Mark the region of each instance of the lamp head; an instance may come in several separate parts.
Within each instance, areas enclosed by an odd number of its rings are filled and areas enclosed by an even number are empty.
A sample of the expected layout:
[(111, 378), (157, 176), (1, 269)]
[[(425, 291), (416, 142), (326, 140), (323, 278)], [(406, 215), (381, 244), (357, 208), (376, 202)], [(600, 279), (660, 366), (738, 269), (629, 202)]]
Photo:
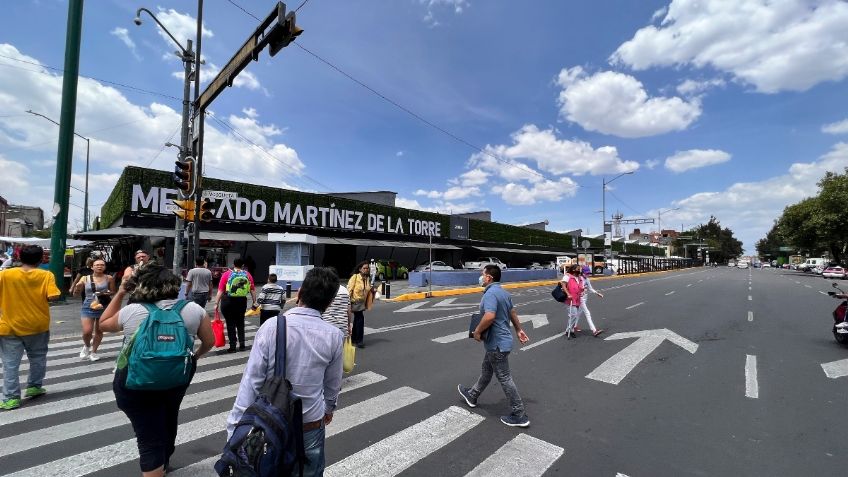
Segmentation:
[(141, 18), (138, 16), (133, 19), (135, 20), (133, 20), (136, 25), (139, 26), (143, 23), (142, 22)]

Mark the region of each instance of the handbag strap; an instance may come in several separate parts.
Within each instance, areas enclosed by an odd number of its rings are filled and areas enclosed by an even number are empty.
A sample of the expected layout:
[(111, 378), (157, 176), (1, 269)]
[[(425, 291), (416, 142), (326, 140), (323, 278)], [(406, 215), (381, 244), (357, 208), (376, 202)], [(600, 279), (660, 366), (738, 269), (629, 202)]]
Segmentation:
[(96, 294), (96, 287), (92, 274), (92, 276), (87, 277), (89, 282), (92, 294)]
[(286, 366), (286, 350), (287, 336), (286, 315), (280, 315), (277, 319), (277, 332), (275, 358), (275, 363), (274, 376), (285, 378)]

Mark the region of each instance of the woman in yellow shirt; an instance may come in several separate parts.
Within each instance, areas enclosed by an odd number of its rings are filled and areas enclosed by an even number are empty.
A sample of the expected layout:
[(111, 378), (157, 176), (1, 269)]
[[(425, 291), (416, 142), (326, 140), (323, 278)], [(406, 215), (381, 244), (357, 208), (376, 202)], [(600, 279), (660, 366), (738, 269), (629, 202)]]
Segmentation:
[(350, 279), (347, 286), (350, 295), (351, 309), (353, 313), (353, 323), (351, 335), (351, 342), (360, 348), (364, 348), (364, 312), (367, 308), (369, 295), (374, 293), (375, 289), (370, 282), (370, 266), (368, 261), (359, 262)]

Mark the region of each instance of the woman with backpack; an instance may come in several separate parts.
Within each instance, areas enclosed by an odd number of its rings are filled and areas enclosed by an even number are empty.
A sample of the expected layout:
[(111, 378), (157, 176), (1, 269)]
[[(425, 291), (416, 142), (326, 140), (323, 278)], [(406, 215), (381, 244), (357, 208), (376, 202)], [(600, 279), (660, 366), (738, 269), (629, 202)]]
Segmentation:
[(350, 298), (351, 310), (353, 314), (353, 322), (351, 336), (351, 342), (359, 348), (364, 348), (364, 312), (368, 307), (368, 295), (374, 293), (375, 289), (370, 282), (370, 266), (368, 261), (359, 262), (350, 279), (347, 286)]
[(84, 345), (79, 354), (80, 359), (94, 362), (100, 359), (97, 351), (103, 337), (103, 333), (99, 326), (99, 321), (105, 308), (111, 300), (112, 295), (116, 292), (114, 277), (105, 273), (106, 267), (106, 260), (99, 258), (92, 261), (90, 266), (91, 274), (81, 276), (72, 289), (74, 296), (83, 295), (84, 299), (81, 310), (82, 337)]
[[(253, 277), (244, 267), (244, 259), (236, 258), (233, 263), (233, 268), (227, 271), (221, 276), (215, 301), (215, 306), (223, 315), (226, 322), (229, 344), (228, 353), (245, 350), (245, 314), (247, 307), (247, 295), (251, 296), (253, 304), (257, 301)], [(237, 340), (240, 345), (236, 347)]]
[[(148, 264), (129, 280), (125, 280), (102, 316), (100, 326), (106, 332), (124, 331), (124, 345), (118, 359), (113, 385), (117, 405), (126, 415), (132, 424), (137, 440), (140, 467), (144, 477), (160, 477), (164, 475), (170, 458), (175, 449), (179, 408), (196, 368), (197, 359), (211, 349), (214, 343), (214, 337), (206, 311), (194, 302), (177, 299), (183, 281), (168, 269), (156, 264)], [(131, 290), (137, 302), (120, 308), (122, 300)], [(200, 345), (194, 350), (195, 339), (200, 339)]]

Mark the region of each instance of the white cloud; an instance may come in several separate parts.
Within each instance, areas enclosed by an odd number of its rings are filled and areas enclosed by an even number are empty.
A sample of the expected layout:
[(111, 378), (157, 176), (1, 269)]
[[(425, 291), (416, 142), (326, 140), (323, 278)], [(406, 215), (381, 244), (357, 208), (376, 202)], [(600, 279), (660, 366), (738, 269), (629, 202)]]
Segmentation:
[(610, 57), (611, 63), (626, 65), (636, 70), (667, 66), (690, 65), (699, 68), (709, 67), (731, 74), (740, 81), (754, 86), (758, 92), (773, 93), (784, 90), (803, 91), (823, 81), (838, 81), (848, 76), (848, 43), (843, 35), (848, 21), (848, 3), (838, 0), (746, 0), (724, 1), (673, 0), (660, 26), (649, 25), (637, 31), (633, 38), (622, 44)]
[(578, 186), (571, 178), (564, 177), (556, 181), (545, 180), (534, 184), (530, 187), (516, 183), (508, 183), (504, 185), (494, 187), (493, 191), (499, 194), (504, 201), (512, 205), (532, 205), (538, 202), (555, 202), (560, 200), (564, 197), (572, 197), (576, 195)]
[(470, 197), (482, 195), (478, 187), (467, 187), (455, 186), (449, 188), (443, 192), (434, 190), (429, 191), (420, 189), (415, 191), (413, 195), (422, 196), (432, 199), (442, 199), (446, 201), (452, 201), (465, 199)]
[(467, 203), (457, 203), (446, 201), (437, 201), (435, 205), (431, 206), (424, 206), (416, 200), (400, 197), (396, 197), (396, 206), (403, 208), (448, 214), (464, 213), (478, 210), (482, 210), (479, 204), (471, 202)]
[(588, 76), (579, 65), (573, 68), (561, 70), (557, 82), (563, 88), (559, 95), (558, 100), (561, 117), (578, 124), (586, 130), (630, 138), (652, 136), (685, 129), (701, 115), (700, 101), (696, 98), (685, 100), (678, 97), (650, 97), (641, 82), (631, 76), (611, 71), (601, 72)]
[(419, 0), (420, 3), (426, 6), (427, 13), (423, 19), (426, 24), (432, 27), (440, 25), (436, 18), (436, 10), (441, 9), (452, 9), (454, 13), (458, 15), (462, 13), (471, 4), (466, 0)]
[(732, 157), (729, 153), (719, 150), (704, 150), (692, 149), (694, 150), (679, 151), (665, 160), (665, 167), (670, 170), (676, 173), (684, 172), (688, 170), (700, 168), (722, 163), (729, 161)]
[(659, 165), (661, 161), (657, 159), (648, 159), (650, 160), (646, 160), (644, 164), (647, 169), (652, 170), (658, 165)]
[[(233, 81), (233, 87), (242, 87), (251, 90), (256, 90), (262, 87), (257, 77), (250, 70), (242, 70)], [(221, 68), (217, 65), (208, 61), (205, 65), (201, 65), (201, 73), (200, 77), (201, 85), (206, 85), (220, 73)], [(182, 81), (184, 80), (184, 71), (181, 70), (172, 72), (172, 77)]]
[[(173, 169), (174, 149), (159, 150), (166, 141), (178, 142), (180, 121), (179, 104), (171, 106), (154, 102), (146, 105), (133, 104), (119, 90), (82, 76), (79, 80), (75, 130), (91, 138), (90, 204), (102, 204), (114, 185), (114, 177), (128, 164), (167, 170)], [(255, 110), (248, 108), (240, 115), (230, 115), (227, 121), (243, 135), (261, 146), (266, 152), (248, 145), (228, 130), (216, 129), (214, 121), (207, 120), (205, 134), (205, 163), (211, 168), (205, 172), (214, 177), (229, 178), (241, 174), (248, 176), (252, 182), (273, 186), (303, 180), (301, 176), (305, 168), (296, 151), (276, 139), (283, 131), (275, 125), (261, 123)], [(54, 161), (48, 164), (48, 159), (55, 157), (58, 128), (41, 117), (0, 117), (0, 147), (17, 149), (14, 159), (5, 157), (1, 170), (4, 184), (22, 184), (8, 193), (3, 189), (4, 197), (20, 190), (30, 200), (49, 211), (52, 207)], [(62, 77), (44, 68), (35, 67), (40, 72), (23, 72), (17, 69), (0, 68), (0, 111), (22, 111), (30, 109), (52, 118), (58, 118), (62, 91)], [(79, 179), (84, 172), (85, 142), (76, 141), (73, 165), (74, 185), (82, 188)], [(36, 59), (22, 54), (12, 45), (0, 43), (0, 54), (38, 64)], [(39, 174), (29, 173), (28, 164), (47, 164)], [(75, 220), (81, 218), (81, 210), (71, 210)], [(99, 214), (95, 207), (91, 215)]]
[(822, 126), (822, 132), (829, 134), (844, 134), (848, 133), (848, 119), (828, 124)]
[(133, 40), (129, 36), (129, 32), (127, 28), (117, 27), (111, 31), (110, 34), (116, 37), (129, 48), (133, 55), (137, 60), (142, 60), (138, 53), (136, 46)]
[(404, 151), (400, 150), (401, 151), (397, 151), (395, 155), (397, 156), (395, 157), (403, 157), (404, 155)]
[(397, 207), (416, 210), (426, 211), (433, 212), (437, 212), (436, 207), (426, 207), (420, 204), (417, 200), (404, 198), (399, 196), (396, 199), (395, 204)]
[(680, 83), (676, 88), (678, 93), (684, 96), (694, 96), (699, 95), (712, 88), (717, 87), (722, 87), (726, 84), (724, 80), (719, 78), (710, 80), (700, 81), (687, 79)]
[(490, 174), (478, 168), (475, 168), (460, 175), (458, 179), (454, 181), (464, 187), (470, 187), (479, 186), (487, 183), (489, 179)]
[(652, 14), (651, 21), (652, 23), (666, 16), (669, 7), (665, 6), (658, 9)]
[[(168, 30), (173, 34), (175, 39), (184, 47), (186, 47), (188, 38), (195, 44), (197, 29), (197, 18), (189, 14), (180, 13), (173, 9), (166, 9), (158, 6), (157, 17)], [(169, 55), (173, 57), (170, 53), (176, 46), (171, 38), (157, 25), (150, 25), (155, 28), (159, 36), (166, 42)], [(213, 37), (214, 35), (212, 31), (206, 28), (205, 23), (202, 27), (202, 36), (207, 37)], [(153, 22), (150, 18), (146, 16), (142, 16), (142, 21), (147, 22)], [(196, 44), (192, 49), (196, 51)]]
[[(691, 222), (700, 221), (704, 223), (714, 214), (723, 225), (732, 229), (736, 237), (743, 241), (748, 252), (754, 252), (754, 243), (765, 235), (785, 207), (816, 194), (818, 190), (812, 185), (817, 183), (827, 171), (843, 171), (848, 165), (848, 143), (838, 143), (827, 153), (815, 161), (807, 163), (793, 163), (785, 174), (756, 182), (735, 183), (723, 191), (697, 193), (675, 202), (673, 206), (682, 208), (678, 220), (669, 214), (670, 220)], [(663, 222), (667, 219), (664, 213)]]
[[(587, 174), (595, 175), (625, 172), (638, 169), (639, 165), (636, 161), (625, 161), (620, 158), (615, 147), (605, 146), (596, 149), (585, 141), (560, 139), (556, 137), (553, 129), (540, 130), (536, 125), (526, 125), (511, 135), (513, 145), (486, 146), (485, 153), (478, 153), (472, 156), (469, 164), (478, 166), (478, 172), (469, 171), (465, 174), (475, 174), (477, 180), (485, 180), (484, 174), (495, 174), (508, 181), (521, 181), (538, 182), (543, 180), (545, 176), (521, 161), (532, 160), (543, 171), (557, 175), (568, 174), (582, 175)], [(498, 161), (492, 156), (504, 158), (504, 161)]]

